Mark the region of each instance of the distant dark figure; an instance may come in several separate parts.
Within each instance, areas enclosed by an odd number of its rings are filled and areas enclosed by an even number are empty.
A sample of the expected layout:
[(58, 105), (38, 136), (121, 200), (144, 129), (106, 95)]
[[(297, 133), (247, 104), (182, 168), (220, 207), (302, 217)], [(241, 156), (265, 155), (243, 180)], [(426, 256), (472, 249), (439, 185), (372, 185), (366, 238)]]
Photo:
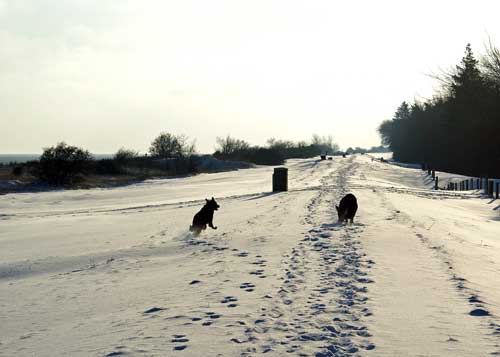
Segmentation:
[(342, 157), (345, 158), (346, 156), (345, 152), (343, 155), (342, 153)]
[(194, 217), (192, 226), (190, 226), (190, 231), (196, 236), (200, 234), (202, 230), (206, 229), (207, 224), (213, 229), (217, 229), (217, 227), (213, 225), (213, 219), (214, 211), (218, 210), (219, 206), (212, 196), (211, 200), (206, 199), (206, 203), (198, 213)]
[(353, 194), (349, 193), (341, 199), (339, 206), (336, 207), (338, 214), (338, 222), (342, 222), (350, 220), (351, 223), (353, 223), (353, 219), (356, 213), (358, 207), (356, 198)]

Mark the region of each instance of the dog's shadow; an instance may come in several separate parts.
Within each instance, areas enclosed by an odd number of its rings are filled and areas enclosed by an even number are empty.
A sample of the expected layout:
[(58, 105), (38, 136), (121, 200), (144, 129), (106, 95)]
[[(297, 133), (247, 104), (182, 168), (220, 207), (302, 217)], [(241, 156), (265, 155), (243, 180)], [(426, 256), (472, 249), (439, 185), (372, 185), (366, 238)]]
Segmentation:
[(365, 224), (357, 222), (352, 223), (334, 222), (336, 223), (326, 223), (321, 225), (321, 229), (330, 230), (335, 230), (335, 231), (347, 228), (363, 227), (366, 225)]

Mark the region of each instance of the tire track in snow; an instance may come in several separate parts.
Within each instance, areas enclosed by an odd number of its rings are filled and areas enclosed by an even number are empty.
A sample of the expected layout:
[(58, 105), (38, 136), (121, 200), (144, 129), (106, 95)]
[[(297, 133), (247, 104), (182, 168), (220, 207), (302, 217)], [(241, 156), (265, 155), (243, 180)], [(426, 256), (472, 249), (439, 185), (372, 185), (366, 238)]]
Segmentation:
[[(386, 187), (372, 186), (367, 185), (363, 188), (369, 189), (376, 195), (383, 209), (380, 211), (387, 215), (385, 220), (392, 221), (396, 223), (407, 227), (419, 241), (424, 251), (431, 252), (430, 257), (438, 262), (444, 277), (447, 277), (449, 285), (453, 287), (459, 298), (470, 305), (470, 311), (468, 315), (484, 319), (480, 324), (485, 330), (489, 330), (489, 334), (495, 338), (500, 337), (500, 324), (497, 316), (492, 315), (488, 310), (488, 302), (484, 301), (480, 292), (473, 288), (467, 280), (461, 276), (457, 275), (455, 268), (452, 262), (453, 257), (446, 249), (443, 245), (438, 245), (429, 239), (427, 233), (438, 220), (438, 217), (427, 217), (431, 224), (426, 223), (426, 227), (408, 214), (399, 210), (387, 196), (392, 193), (412, 195), (419, 198), (436, 200), (449, 199), (462, 199), (473, 198), (477, 194), (469, 193), (415, 189), (409, 188)], [(418, 263), (413, 266), (415, 270), (425, 270), (429, 266), (417, 259)], [(495, 343), (496, 350), (488, 354), (496, 355), (500, 354), (500, 343)], [(451, 336), (447, 342), (454, 344), (461, 341)], [(439, 274), (433, 274), (434, 277)]]

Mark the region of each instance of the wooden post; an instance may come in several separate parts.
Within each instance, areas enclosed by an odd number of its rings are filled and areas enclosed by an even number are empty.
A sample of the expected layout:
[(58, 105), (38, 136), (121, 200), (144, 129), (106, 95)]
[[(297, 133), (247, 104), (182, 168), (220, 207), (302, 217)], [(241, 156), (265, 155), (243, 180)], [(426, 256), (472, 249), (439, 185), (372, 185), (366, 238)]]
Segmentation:
[(499, 197), (500, 182), (498, 180), (496, 183), (496, 194), (495, 196), (497, 200)]
[(280, 168), (275, 168), (274, 171), (272, 179), (273, 185), (273, 192), (287, 191), (288, 189), (288, 169), (283, 167), (278, 167)]
[(493, 187), (494, 183), (493, 180), (489, 180), (488, 183), (488, 196), (494, 197), (493, 196)]
[(434, 181), (435, 177), (435, 171), (433, 168), (432, 173), (432, 178)]
[(466, 185), (465, 189), (468, 190), (469, 190), (469, 180), (466, 180), (465, 183), (465, 187)]
[(438, 190), (438, 183), (439, 179), (437, 175), (435, 179), (435, 184), (434, 189), (437, 190)]
[(480, 189), (480, 181), (478, 177), (476, 180), (476, 189)]
[(429, 176), (431, 174), (431, 170), (429, 166), (427, 166), (427, 171)]
[(470, 182), (470, 189), (473, 190), (473, 180), (471, 177)]

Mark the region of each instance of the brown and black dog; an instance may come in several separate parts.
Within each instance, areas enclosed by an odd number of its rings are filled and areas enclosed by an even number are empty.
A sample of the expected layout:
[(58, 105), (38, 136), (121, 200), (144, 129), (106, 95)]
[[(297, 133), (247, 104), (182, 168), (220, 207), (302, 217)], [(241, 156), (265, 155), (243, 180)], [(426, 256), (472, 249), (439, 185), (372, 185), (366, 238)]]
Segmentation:
[(213, 197), (211, 200), (206, 199), (206, 203), (198, 213), (196, 213), (193, 219), (193, 223), (190, 227), (190, 231), (196, 236), (200, 234), (202, 230), (205, 230), (207, 225), (213, 229), (217, 229), (217, 227), (213, 225), (213, 219), (214, 211), (218, 210), (219, 206)]

